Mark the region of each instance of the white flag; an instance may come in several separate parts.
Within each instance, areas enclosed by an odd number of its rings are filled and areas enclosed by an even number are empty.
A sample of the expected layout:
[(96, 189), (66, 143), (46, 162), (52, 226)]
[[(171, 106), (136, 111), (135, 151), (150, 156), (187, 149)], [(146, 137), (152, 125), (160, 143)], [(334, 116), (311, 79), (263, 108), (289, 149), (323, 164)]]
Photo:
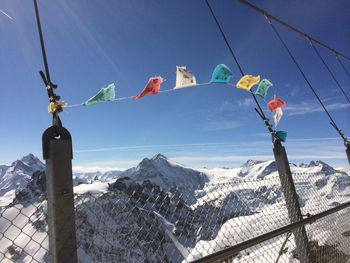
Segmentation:
[(282, 109), (281, 108), (277, 108), (274, 116), (274, 120), (275, 126), (277, 126), (281, 119), (283, 115)]
[(176, 69), (176, 84), (175, 89), (188, 87), (189, 86), (197, 85), (195, 76), (189, 72), (187, 70), (185, 66), (177, 66)]

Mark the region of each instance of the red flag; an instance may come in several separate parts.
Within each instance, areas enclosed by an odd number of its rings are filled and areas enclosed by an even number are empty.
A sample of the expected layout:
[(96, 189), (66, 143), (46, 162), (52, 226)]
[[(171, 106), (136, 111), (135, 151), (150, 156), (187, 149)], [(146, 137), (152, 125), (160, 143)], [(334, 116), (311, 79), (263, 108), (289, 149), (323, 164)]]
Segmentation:
[(165, 82), (163, 81), (165, 80), (161, 77), (152, 77), (154, 78), (150, 78), (146, 86), (143, 90), (139, 95), (134, 97), (135, 99), (139, 99), (145, 96), (149, 95), (156, 94), (159, 92), (161, 83)]
[(286, 104), (285, 102), (275, 96), (274, 95), (274, 99), (269, 102), (268, 103), (267, 105), (268, 107), (271, 112), (275, 111), (277, 108), (281, 108), (285, 106)]

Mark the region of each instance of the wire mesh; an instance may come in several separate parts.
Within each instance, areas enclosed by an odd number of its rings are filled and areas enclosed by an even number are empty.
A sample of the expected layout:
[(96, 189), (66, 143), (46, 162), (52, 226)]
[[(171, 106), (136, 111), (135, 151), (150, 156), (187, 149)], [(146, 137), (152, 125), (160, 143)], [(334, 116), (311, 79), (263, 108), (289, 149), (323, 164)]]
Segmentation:
[(46, 256), (48, 249), (48, 241), (46, 215), (46, 201), (31, 203), (26, 202), (22, 203), (15, 203), (5, 207), (0, 207), (0, 262), (42, 262), (46, 260)]
[[(249, 179), (239, 176), (226, 183), (207, 184), (197, 188), (162, 187), (147, 180), (140, 182), (123, 177), (109, 183), (106, 189), (97, 193), (92, 191), (93, 186), (75, 194), (75, 215), (78, 261), (84, 262), (191, 262), (287, 225), (291, 222), (280, 181), (276, 172), (262, 177)], [(19, 191), (11, 204), (0, 208), (0, 262), (48, 262), (49, 257), (46, 197), (44, 193), (33, 195)], [(350, 201), (350, 177), (345, 173), (328, 171), (315, 173), (294, 173), (293, 177), (303, 217), (316, 214)], [(349, 259), (350, 243), (350, 226), (349, 217), (350, 209), (345, 209), (306, 226), (311, 262), (345, 262)], [(305, 262), (298, 253), (294, 233), (287, 233), (241, 251), (227, 258), (223, 258), (218, 262)]]

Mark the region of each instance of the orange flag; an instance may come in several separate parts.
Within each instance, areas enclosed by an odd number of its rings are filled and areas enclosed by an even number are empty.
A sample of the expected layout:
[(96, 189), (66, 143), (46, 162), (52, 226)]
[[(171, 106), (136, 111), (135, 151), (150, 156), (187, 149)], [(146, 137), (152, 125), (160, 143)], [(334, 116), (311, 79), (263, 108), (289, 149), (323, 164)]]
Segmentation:
[(268, 103), (268, 107), (271, 112), (275, 111), (277, 108), (281, 108), (285, 106), (286, 104), (285, 102), (275, 96), (274, 95), (274, 99), (269, 102)]
[(139, 99), (145, 96), (149, 95), (156, 94), (159, 92), (161, 83), (165, 82), (163, 78), (159, 76), (160, 77), (156, 77), (150, 78), (146, 86), (143, 90), (139, 95), (134, 97), (135, 99)]

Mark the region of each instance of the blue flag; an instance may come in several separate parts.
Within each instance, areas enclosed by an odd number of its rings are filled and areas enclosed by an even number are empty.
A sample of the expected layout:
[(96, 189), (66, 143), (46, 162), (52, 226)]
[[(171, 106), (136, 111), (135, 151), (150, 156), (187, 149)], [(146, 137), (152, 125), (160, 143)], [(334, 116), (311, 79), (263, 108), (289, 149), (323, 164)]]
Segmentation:
[(212, 83), (229, 83), (233, 75), (231, 71), (227, 66), (223, 64), (218, 64), (220, 65), (217, 65), (213, 72), (211, 80)]

